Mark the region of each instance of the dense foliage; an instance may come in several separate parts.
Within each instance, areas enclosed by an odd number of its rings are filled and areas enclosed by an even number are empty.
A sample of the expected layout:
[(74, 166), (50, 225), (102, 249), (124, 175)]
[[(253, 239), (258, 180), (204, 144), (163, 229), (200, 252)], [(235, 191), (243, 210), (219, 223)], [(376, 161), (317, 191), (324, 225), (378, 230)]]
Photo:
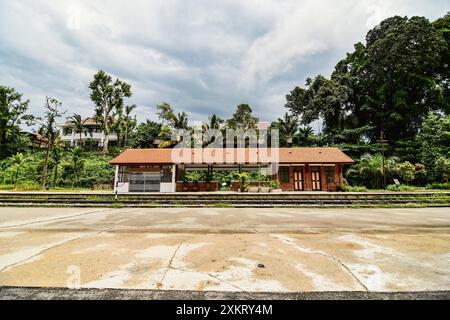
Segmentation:
[[(70, 150), (56, 151), (50, 157), (48, 170), (49, 174), (47, 187), (52, 188), (104, 188), (112, 186), (114, 175), (114, 170), (110, 163), (112, 157), (100, 154), (84, 153), (80, 148), (75, 148)], [(22, 153), (0, 161), (0, 185), (17, 186), (17, 189), (30, 190), (35, 190), (40, 189), (40, 185), (44, 163), (45, 151), (32, 151), (22, 154)]]
[[(450, 173), (450, 14), (432, 23), (422, 17), (390, 17), (368, 32), (364, 43), (356, 43), (353, 51), (337, 63), (330, 77), (319, 75), (306, 80), (306, 86), (296, 86), (286, 97), (287, 114), (272, 123), (271, 129), (279, 129), (280, 147), (306, 146), (337, 146), (358, 162), (347, 170), (346, 178), (355, 190), (384, 187), (385, 179), (390, 189), (407, 189), (411, 185), (424, 186), (429, 184), (437, 188), (447, 188)], [(256, 129), (259, 119), (253, 113), (252, 107), (246, 104), (239, 104), (229, 119), (222, 119), (214, 113), (204, 125), (191, 126), (186, 112), (176, 112), (167, 102), (155, 107), (159, 122), (147, 120), (139, 125), (132, 113), (138, 106), (125, 104), (125, 99), (132, 96), (131, 86), (119, 79), (115, 80), (103, 71), (98, 71), (89, 86), (91, 99), (95, 105), (95, 115), (89, 115), (98, 121), (107, 138), (110, 132), (118, 135), (117, 147), (110, 147), (108, 138), (102, 143), (103, 154), (77, 148), (62, 148), (55, 125), (56, 121), (64, 112), (57, 109), (63, 104), (54, 98), (46, 98), (43, 118), (31, 116), (27, 113), (29, 101), (13, 88), (0, 85), (0, 184), (21, 188), (81, 187), (88, 188), (112, 183), (113, 169), (109, 162), (113, 156), (126, 148), (170, 148), (181, 143), (187, 146), (223, 145), (224, 141), (216, 141), (208, 129), (220, 130), (225, 138), (225, 129)], [(43, 149), (30, 150), (30, 137), (21, 132), (21, 125), (40, 124), (39, 132), (48, 143)], [(227, 186), (237, 175), (233, 172), (225, 173), (219, 172), (212, 177), (205, 177), (198, 173), (190, 173), (187, 178), (193, 180), (216, 180)], [(73, 114), (66, 119), (80, 138), (91, 134), (85, 126), (82, 115)], [(394, 179), (400, 180), (402, 186), (393, 185)], [(253, 177), (251, 172), (249, 178), (261, 181), (263, 177)], [(184, 133), (192, 135), (187, 141)], [(199, 137), (195, 135), (199, 131), (204, 134)]]

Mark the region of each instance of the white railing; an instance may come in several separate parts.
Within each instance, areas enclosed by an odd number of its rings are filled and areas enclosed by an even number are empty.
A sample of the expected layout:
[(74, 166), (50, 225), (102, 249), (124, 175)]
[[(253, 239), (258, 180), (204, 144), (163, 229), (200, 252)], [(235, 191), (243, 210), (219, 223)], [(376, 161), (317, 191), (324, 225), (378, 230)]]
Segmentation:
[[(83, 132), (81, 135), (81, 140), (96, 140), (100, 141), (104, 139), (104, 137), (103, 133), (94, 133), (85, 135)], [(80, 134), (75, 133), (73, 136), (72, 134), (66, 135), (61, 135), (61, 140), (64, 141), (79, 141), (80, 139)], [(110, 134), (109, 137), (109, 141), (117, 141), (118, 139), (116, 134)]]

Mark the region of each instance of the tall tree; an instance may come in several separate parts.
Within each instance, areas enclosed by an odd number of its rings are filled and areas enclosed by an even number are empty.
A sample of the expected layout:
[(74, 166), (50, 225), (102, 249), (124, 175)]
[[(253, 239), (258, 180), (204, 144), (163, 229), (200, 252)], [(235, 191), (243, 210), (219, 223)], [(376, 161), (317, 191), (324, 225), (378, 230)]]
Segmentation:
[(186, 113), (184, 112), (180, 112), (182, 113), (178, 113), (173, 119), (171, 123), (171, 126), (175, 129), (191, 130), (188, 124), (188, 117)]
[(40, 121), (42, 121), (42, 126), (41, 130), (42, 134), (46, 137), (48, 141), (44, 161), (41, 185), (43, 191), (46, 187), (48, 175), (49, 156), (51, 151), (54, 147), (57, 136), (56, 119), (62, 116), (65, 112), (60, 110), (62, 103), (56, 99), (50, 97), (46, 97), (45, 104), (45, 110), (46, 108), (44, 119)]
[(379, 137), (380, 131), (384, 131), (394, 143), (401, 140), (413, 140), (423, 120), (430, 111), (448, 112), (445, 94), (450, 82), (442, 67), (443, 56), (448, 49), (443, 32), (438, 30), (426, 19), (422, 17), (405, 18), (396, 16), (385, 20), (378, 26), (368, 32), (365, 43), (356, 43), (354, 52), (338, 63), (330, 79), (319, 76), (313, 80), (308, 79), (306, 88), (295, 88), (287, 97), (287, 107), (300, 116), (304, 124), (309, 124), (318, 119), (324, 120), (324, 131), (331, 143), (368, 141), (374, 143)]
[(14, 188), (16, 189), (17, 187), (18, 182), (19, 178), (20, 168), (24, 161), (24, 155), (21, 153), (19, 153), (12, 157), (11, 165), (12, 164), (15, 168)]
[(137, 121), (136, 122), (136, 117), (132, 118), (131, 113), (138, 107), (135, 105), (127, 105), (125, 108), (124, 127), (124, 139), (123, 145), (125, 148), (126, 144), (127, 146), (129, 133), (133, 130), (136, 125)]
[[(224, 120), (215, 114), (214, 114), (210, 117), (209, 118), (209, 122), (204, 124), (203, 124), (202, 128), (203, 138), (202, 136), (203, 142), (202, 140), (203, 147), (205, 147), (209, 145), (215, 141), (215, 136), (214, 138), (211, 134), (211, 130), (218, 130), (222, 129), (222, 125), (226, 122)], [(223, 144), (223, 140), (221, 143)]]
[(168, 103), (164, 103), (157, 106), (157, 113), (162, 122), (161, 132), (160, 133), (159, 138), (163, 140), (159, 147), (164, 148), (171, 147), (181, 142), (183, 137), (179, 134), (174, 141), (173, 136), (173, 132), (178, 130), (185, 131), (190, 131), (192, 128), (189, 127), (189, 122), (187, 114), (184, 112), (178, 113), (176, 114), (172, 107)]
[(282, 141), (283, 146), (292, 146), (294, 141), (294, 137), (298, 131), (299, 127), (299, 124), (298, 117), (290, 114), (286, 112), (283, 118), (278, 118), (278, 119), (275, 126), (280, 132), (280, 137)]
[(121, 147), (125, 147), (127, 144), (128, 136), (130, 132), (136, 125), (136, 119), (131, 116), (132, 111), (138, 107), (135, 105), (128, 105), (123, 108), (120, 108), (115, 112), (116, 118), (114, 122), (111, 127), (113, 131), (117, 134), (118, 138), (118, 145)]
[(128, 145), (134, 148), (154, 148), (154, 140), (158, 137), (161, 132), (162, 125), (152, 121), (148, 120), (144, 123), (139, 124), (136, 129), (131, 132), (128, 141)]
[(316, 120), (322, 119), (324, 126), (324, 133), (342, 133), (346, 119), (346, 115), (348, 111), (348, 101), (350, 93), (350, 88), (333, 80), (329, 80), (324, 77), (319, 75), (314, 79), (307, 79), (307, 89), (295, 88), (287, 97), (287, 102), (286, 106), (296, 115), (302, 118), (302, 123), (307, 125)]
[(70, 159), (70, 166), (72, 173), (73, 178), (72, 183), (72, 187), (77, 186), (78, 188), (79, 183), (79, 179), (80, 173), (83, 169), (85, 165), (86, 160), (84, 159), (83, 158), (83, 151), (81, 148), (77, 147), (71, 150)]
[(173, 109), (168, 103), (164, 103), (157, 106), (157, 114), (164, 125), (166, 125), (174, 129), (182, 129), (189, 130), (188, 121), (188, 117), (186, 113), (182, 112), (177, 114)]
[(256, 129), (259, 121), (258, 117), (253, 116), (253, 111), (251, 107), (247, 104), (239, 104), (235, 112), (232, 116), (227, 122), (227, 127), (235, 130), (239, 128), (240, 129), (245, 131), (251, 129)]
[(162, 104), (157, 106), (157, 114), (160, 120), (162, 121), (163, 125), (170, 125), (173, 120), (175, 117), (175, 113), (172, 107), (167, 103), (163, 102)]
[(58, 146), (54, 146), (56, 147), (53, 150), (52, 156), (53, 164), (53, 182), (52, 184), (54, 188), (57, 184), (58, 174), (58, 167), (62, 160), (64, 155), (64, 149)]
[(435, 167), (436, 159), (443, 157), (450, 157), (450, 115), (446, 117), (439, 116), (430, 112), (422, 124), (416, 139), (419, 144), (418, 152), (420, 160), (426, 167), (430, 174), (431, 178), (437, 179), (440, 173), (438, 168)]
[(297, 136), (297, 142), (299, 146), (306, 147), (312, 146), (314, 143), (314, 131), (312, 127), (308, 126), (299, 129)]
[(91, 133), (86, 126), (87, 119), (83, 120), (81, 115), (77, 114), (74, 114), (66, 119), (69, 121), (67, 123), (75, 132), (79, 134), (79, 143), (81, 147), (82, 137), (83, 132), (85, 136), (89, 133)]
[(442, 84), (446, 81), (439, 76), (440, 70), (441, 57), (446, 49), (446, 43), (441, 34), (424, 17), (415, 17), (409, 18), (396, 16), (385, 20), (367, 34), (366, 45), (360, 44), (355, 45), (355, 52), (351, 54), (343, 61), (339, 63), (332, 78), (350, 85), (352, 89), (351, 98), (351, 107), (353, 113), (362, 125), (369, 125), (376, 128), (368, 134), (370, 139), (373, 143), (378, 137), (380, 131), (384, 131), (392, 140), (407, 139), (414, 139), (422, 121), (430, 111), (436, 111), (445, 109), (445, 103), (442, 93)]
[(33, 121), (33, 116), (26, 114), (29, 104), (29, 100), (23, 100), (23, 95), (19, 93), (13, 88), (2, 86), (0, 86), (0, 159), (5, 158), (18, 151), (14, 146), (14, 141), (18, 140), (20, 133), (20, 129), (19, 125), (25, 121), (29, 126)]
[(89, 87), (91, 90), (91, 100), (96, 104), (96, 114), (102, 125), (105, 137), (103, 144), (103, 153), (109, 153), (109, 137), (111, 130), (111, 118), (113, 111), (123, 107), (124, 99), (132, 96), (131, 87), (130, 85), (118, 79), (113, 82), (112, 77), (101, 70), (94, 75), (94, 79), (91, 83)]
[(444, 81), (441, 81), (441, 85), (443, 92), (443, 96), (445, 100), (446, 112), (448, 115), (450, 112), (450, 59), (450, 12), (443, 17), (437, 20), (433, 23), (433, 27), (440, 32), (444, 39), (446, 43), (446, 49), (443, 54), (441, 60), (439, 73)]

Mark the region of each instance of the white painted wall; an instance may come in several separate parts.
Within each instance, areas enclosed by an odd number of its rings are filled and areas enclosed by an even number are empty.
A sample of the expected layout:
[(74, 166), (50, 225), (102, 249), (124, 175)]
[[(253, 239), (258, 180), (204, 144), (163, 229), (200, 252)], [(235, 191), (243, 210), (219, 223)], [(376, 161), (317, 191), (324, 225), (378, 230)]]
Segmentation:
[(119, 182), (117, 185), (116, 189), (115, 191), (119, 193), (128, 193), (129, 191), (129, 183), (125, 182)]
[(176, 190), (176, 184), (174, 183), (161, 183), (160, 186), (160, 192), (163, 193), (174, 193)]

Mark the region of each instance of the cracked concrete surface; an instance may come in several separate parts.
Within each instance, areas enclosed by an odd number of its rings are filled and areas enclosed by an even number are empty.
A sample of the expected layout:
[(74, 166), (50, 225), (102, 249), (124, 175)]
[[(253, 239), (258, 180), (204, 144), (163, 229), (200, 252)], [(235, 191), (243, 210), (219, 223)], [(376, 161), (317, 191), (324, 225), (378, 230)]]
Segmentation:
[(74, 266), (80, 270), (80, 286), (86, 288), (107, 288), (253, 292), (381, 291), (386, 292), (450, 290), (450, 210), (446, 208), (408, 209), (224, 209), (216, 208), (194, 209), (92, 209), (0, 208), (0, 286), (65, 287), (72, 283), (74, 275), (70, 273)]

